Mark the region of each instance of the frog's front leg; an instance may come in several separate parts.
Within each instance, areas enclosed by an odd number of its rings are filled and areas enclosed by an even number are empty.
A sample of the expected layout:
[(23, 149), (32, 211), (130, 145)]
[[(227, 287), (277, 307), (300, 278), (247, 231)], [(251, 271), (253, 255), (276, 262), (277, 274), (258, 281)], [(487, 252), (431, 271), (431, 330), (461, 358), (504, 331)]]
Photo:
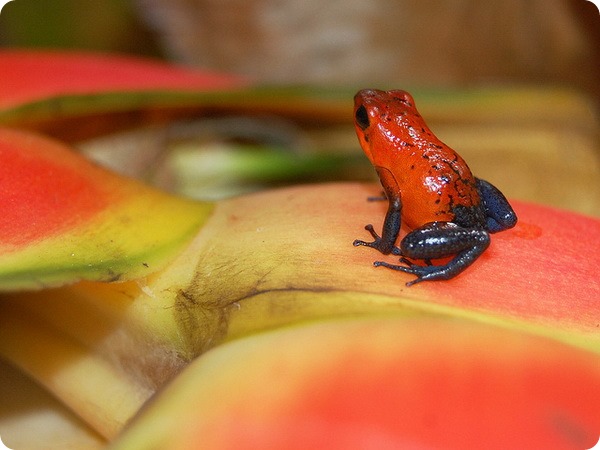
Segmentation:
[(395, 243), (398, 237), (401, 225), (401, 216), (402, 204), (399, 196), (395, 198), (389, 198), (388, 210), (385, 217), (381, 237), (375, 231), (372, 224), (365, 225), (365, 229), (372, 235), (374, 241), (368, 242), (356, 239), (353, 243), (354, 246), (366, 246), (377, 249), (379, 251), (383, 254), (391, 254), (389, 253), (399, 254), (398, 250), (395, 246)]
[(383, 254), (400, 254), (398, 249), (395, 244), (399, 234), (401, 226), (401, 221), (402, 205), (401, 194), (396, 181), (393, 175), (388, 169), (381, 167), (376, 167), (376, 169), (385, 192), (385, 196), (388, 200), (388, 208), (384, 222), (381, 236), (378, 235), (371, 224), (364, 227), (372, 236), (375, 241), (369, 242), (361, 240), (355, 240), (353, 246), (367, 246), (378, 250)]
[(401, 260), (408, 265), (395, 265), (380, 261), (376, 261), (373, 265), (386, 267), (396, 270), (416, 275), (416, 279), (406, 283), (408, 287), (422, 281), (430, 280), (451, 279), (463, 271), (475, 261), (485, 250), (489, 246), (490, 238), (487, 230), (472, 228), (464, 228), (449, 222), (432, 222), (414, 230), (403, 238), (400, 245), (400, 253), (405, 257), (413, 259), (427, 260), (442, 258), (454, 255), (453, 259), (443, 265), (430, 265), (422, 266), (410, 263), (405, 258)]

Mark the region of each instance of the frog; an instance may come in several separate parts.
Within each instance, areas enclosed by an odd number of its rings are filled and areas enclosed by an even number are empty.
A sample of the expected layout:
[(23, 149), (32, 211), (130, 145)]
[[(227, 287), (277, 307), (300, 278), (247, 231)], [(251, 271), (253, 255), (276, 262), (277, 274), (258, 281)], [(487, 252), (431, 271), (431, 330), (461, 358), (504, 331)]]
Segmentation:
[[(425, 281), (449, 280), (460, 274), (477, 260), (490, 245), (490, 235), (515, 227), (518, 218), (504, 194), (491, 183), (474, 176), (464, 159), (455, 151), (435, 136), (417, 110), (412, 95), (403, 90), (362, 89), (354, 96), (354, 126), (361, 148), (375, 169), (383, 189), (383, 198), (389, 202), (380, 236), (371, 223), (365, 226), (373, 241), (355, 240), (353, 245), (370, 247), (385, 255), (400, 256), (399, 265), (377, 260), (372, 264), (383, 267), (417, 276), (405, 284), (409, 286)], [(403, 224), (410, 230), (396, 245)]]

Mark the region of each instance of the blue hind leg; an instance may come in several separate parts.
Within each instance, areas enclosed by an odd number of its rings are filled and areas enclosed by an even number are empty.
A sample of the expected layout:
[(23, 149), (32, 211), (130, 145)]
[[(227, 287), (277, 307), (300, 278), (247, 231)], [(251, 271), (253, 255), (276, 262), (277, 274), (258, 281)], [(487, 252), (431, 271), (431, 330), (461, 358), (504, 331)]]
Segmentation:
[(477, 187), (486, 213), (486, 228), (490, 233), (494, 233), (514, 227), (517, 222), (517, 216), (502, 192), (490, 183), (482, 179), (476, 178)]

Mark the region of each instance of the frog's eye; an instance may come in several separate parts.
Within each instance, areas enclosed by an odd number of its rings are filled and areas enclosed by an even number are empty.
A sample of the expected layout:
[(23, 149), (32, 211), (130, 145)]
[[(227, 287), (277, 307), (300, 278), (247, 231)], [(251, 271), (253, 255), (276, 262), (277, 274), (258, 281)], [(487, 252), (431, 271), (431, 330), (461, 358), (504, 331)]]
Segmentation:
[(355, 116), (355, 120), (357, 125), (364, 131), (365, 129), (369, 127), (370, 123), (368, 113), (364, 105), (361, 105), (356, 111)]

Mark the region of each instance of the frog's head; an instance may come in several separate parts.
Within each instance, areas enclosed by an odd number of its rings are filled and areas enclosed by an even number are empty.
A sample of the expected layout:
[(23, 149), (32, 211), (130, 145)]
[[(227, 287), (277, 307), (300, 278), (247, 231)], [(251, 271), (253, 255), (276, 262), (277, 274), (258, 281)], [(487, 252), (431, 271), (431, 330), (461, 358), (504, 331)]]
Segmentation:
[(402, 141), (406, 131), (402, 124), (405, 118), (413, 117), (418, 114), (414, 105), (414, 100), (408, 92), (401, 90), (384, 91), (375, 89), (365, 89), (358, 92), (354, 98), (354, 120), (355, 128), (361, 147), (373, 165), (385, 167), (385, 161), (389, 155), (389, 149), (397, 146), (401, 140)]

